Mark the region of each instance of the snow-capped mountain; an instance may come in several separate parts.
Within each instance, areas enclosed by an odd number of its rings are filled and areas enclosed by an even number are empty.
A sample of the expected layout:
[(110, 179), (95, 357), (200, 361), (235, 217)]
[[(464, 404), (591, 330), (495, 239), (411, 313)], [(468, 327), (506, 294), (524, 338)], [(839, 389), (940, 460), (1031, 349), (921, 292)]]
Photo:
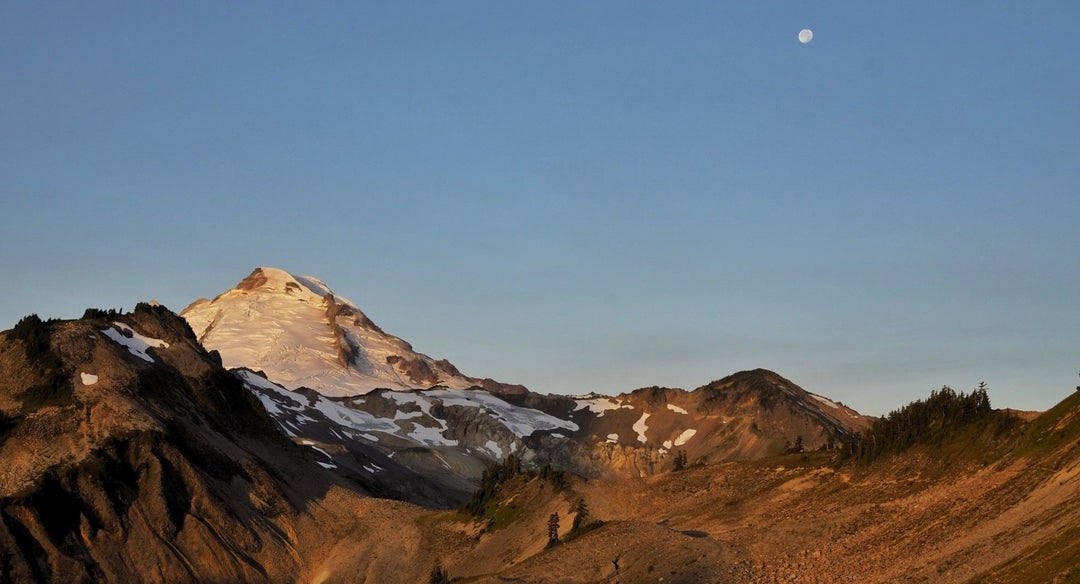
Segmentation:
[(199, 299), (181, 312), (205, 348), (219, 352), (226, 368), (244, 367), (262, 371), (273, 381), (289, 389), (307, 387), (327, 396), (343, 397), (364, 394), (378, 388), (403, 390), (439, 387), (457, 389), (480, 387), (498, 393), (521, 393), (525, 388), (466, 376), (447, 360), (436, 360), (417, 352), (404, 340), (384, 332), (351, 302), (333, 293), (326, 284), (314, 277), (294, 275), (279, 269), (260, 266), (236, 286), (211, 300)]
[(407, 342), (384, 332), (351, 302), (336, 295), (319, 279), (259, 267), (232, 289), (211, 300), (198, 300), (181, 313), (205, 349), (219, 352), (221, 360), (261, 402), (284, 435), (318, 453), (319, 463), (380, 493), (427, 504), (448, 505), (459, 503), (474, 487), (484, 468), (513, 454), (532, 466), (547, 464), (586, 476), (646, 476), (671, 468), (677, 452), (693, 461), (744, 459), (779, 453), (797, 442), (807, 448), (829, 447), (866, 426), (868, 419), (840, 404), (807, 392), (777, 374), (763, 370), (741, 372), (692, 391), (652, 387), (617, 396), (538, 395), (523, 388), (462, 375), (452, 364), (415, 352)]

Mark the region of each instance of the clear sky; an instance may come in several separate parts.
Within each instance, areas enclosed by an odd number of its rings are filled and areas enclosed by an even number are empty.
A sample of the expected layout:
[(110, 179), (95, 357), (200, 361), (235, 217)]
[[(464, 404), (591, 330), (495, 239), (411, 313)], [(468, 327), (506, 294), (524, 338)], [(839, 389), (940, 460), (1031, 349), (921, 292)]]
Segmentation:
[[(86, 306), (131, 308), (138, 300), (154, 298), (174, 309), (228, 289), (259, 264), (319, 276), (385, 328), (431, 356), (448, 358), (467, 373), (522, 383), (539, 392), (619, 392), (654, 384), (693, 388), (738, 370), (763, 366), (866, 413), (882, 414), (946, 384), (965, 391), (986, 380), (995, 406), (1045, 410), (1080, 384), (1080, 2), (580, 2), (178, 3), (2, 2), (0, 11), (0, 328), (9, 328), (24, 314), (76, 318)], [(814, 29), (813, 42), (799, 44), (801, 28)]]

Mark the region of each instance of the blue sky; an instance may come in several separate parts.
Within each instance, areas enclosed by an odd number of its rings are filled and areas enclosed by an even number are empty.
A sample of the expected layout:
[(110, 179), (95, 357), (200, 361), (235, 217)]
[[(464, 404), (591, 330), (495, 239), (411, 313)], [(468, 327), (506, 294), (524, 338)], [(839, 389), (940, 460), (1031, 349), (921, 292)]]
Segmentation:
[[(692, 388), (738, 370), (763, 366), (867, 413), (882, 414), (945, 384), (964, 390), (986, 380), (994, 405), (1043, 410), (1065, 397), (1080, 380), (1080, 53), (1075, 46), (1080, 3), (839, 3), (835, 2), (553, 3), (3, 3), (0, 7), (0, 198), (0, 329), (28, 313), (74, 318), (87, 306), (124, 307), (154, 297), (175, 310), (232, 286), (258, 264), (319, 276), (387, 330), (471, 373), (524, 384), (539, 392), (617, 392), (654, 384)], [(802, 27), (815, 30), (811, 44), (797, 42)]]

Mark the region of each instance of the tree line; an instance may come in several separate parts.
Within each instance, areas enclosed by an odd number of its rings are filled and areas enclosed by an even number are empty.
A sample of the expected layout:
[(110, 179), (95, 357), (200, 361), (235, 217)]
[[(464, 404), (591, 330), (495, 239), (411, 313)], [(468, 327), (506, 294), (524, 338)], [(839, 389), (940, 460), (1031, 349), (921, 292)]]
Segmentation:
[(490, 465), (483, 471), (480, 484), (470, 497), (459, 509), (475, 518), (485, 515), (489, 503), (497, 499), (500, 485), (516, 476), (538, 477), (542, 480), (551, 483), (558, 493), (567, 487), (568, 483), (564, 471), (554, 469), (547, 463), (537, 471), (525, 471), (522, 466), (521, 458), (511, 453), (503, 462)]
[(860, 463), (868, 463), (888, 454), (900, 452), (915, 445), (939, 443), (974, 425), (997, 420), (1004, 422), (1011, 418), (1005, 413), (992, 410), (986, 383), (982, 383), (969, 394), (958, 392), (947, 386), (932, 392), (928, 398), (914, 401), (874, 421), (864, 433), (850, 435), (845, 450), (846, 456)]

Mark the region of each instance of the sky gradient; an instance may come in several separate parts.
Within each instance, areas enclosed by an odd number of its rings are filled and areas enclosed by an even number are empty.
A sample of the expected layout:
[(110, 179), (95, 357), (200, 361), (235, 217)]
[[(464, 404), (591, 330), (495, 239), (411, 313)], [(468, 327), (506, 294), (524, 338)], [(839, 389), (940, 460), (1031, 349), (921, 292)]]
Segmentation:
[[(868, 414), (885, 413), (946, 384), (965, 391), (986, 380), (994, 406), (1045, 410), (1080, 384), (1080, 63), (1075, 30), (1080, 14), (1078, 2), (986, 3), (675, 2), (642, 4), (599, 2), (228, 3), (143, 4), (6, 2), (0, 5), (0, 203), (0, 328), (9, 328), (24, 314), (71, 318), (88, 306), (128, 308), (151, 297), (178, 311), (193, 300), (220, 294), (260, 264), (318, 277), (421, 352), (451, 360), (469, 375), (489, 376), (544, 392), (619, 392), (653, 384), (693, 388), (738, 370), (763, 366)], [(811, 44), (797, 42), (802, 27), (815, 30)]]

